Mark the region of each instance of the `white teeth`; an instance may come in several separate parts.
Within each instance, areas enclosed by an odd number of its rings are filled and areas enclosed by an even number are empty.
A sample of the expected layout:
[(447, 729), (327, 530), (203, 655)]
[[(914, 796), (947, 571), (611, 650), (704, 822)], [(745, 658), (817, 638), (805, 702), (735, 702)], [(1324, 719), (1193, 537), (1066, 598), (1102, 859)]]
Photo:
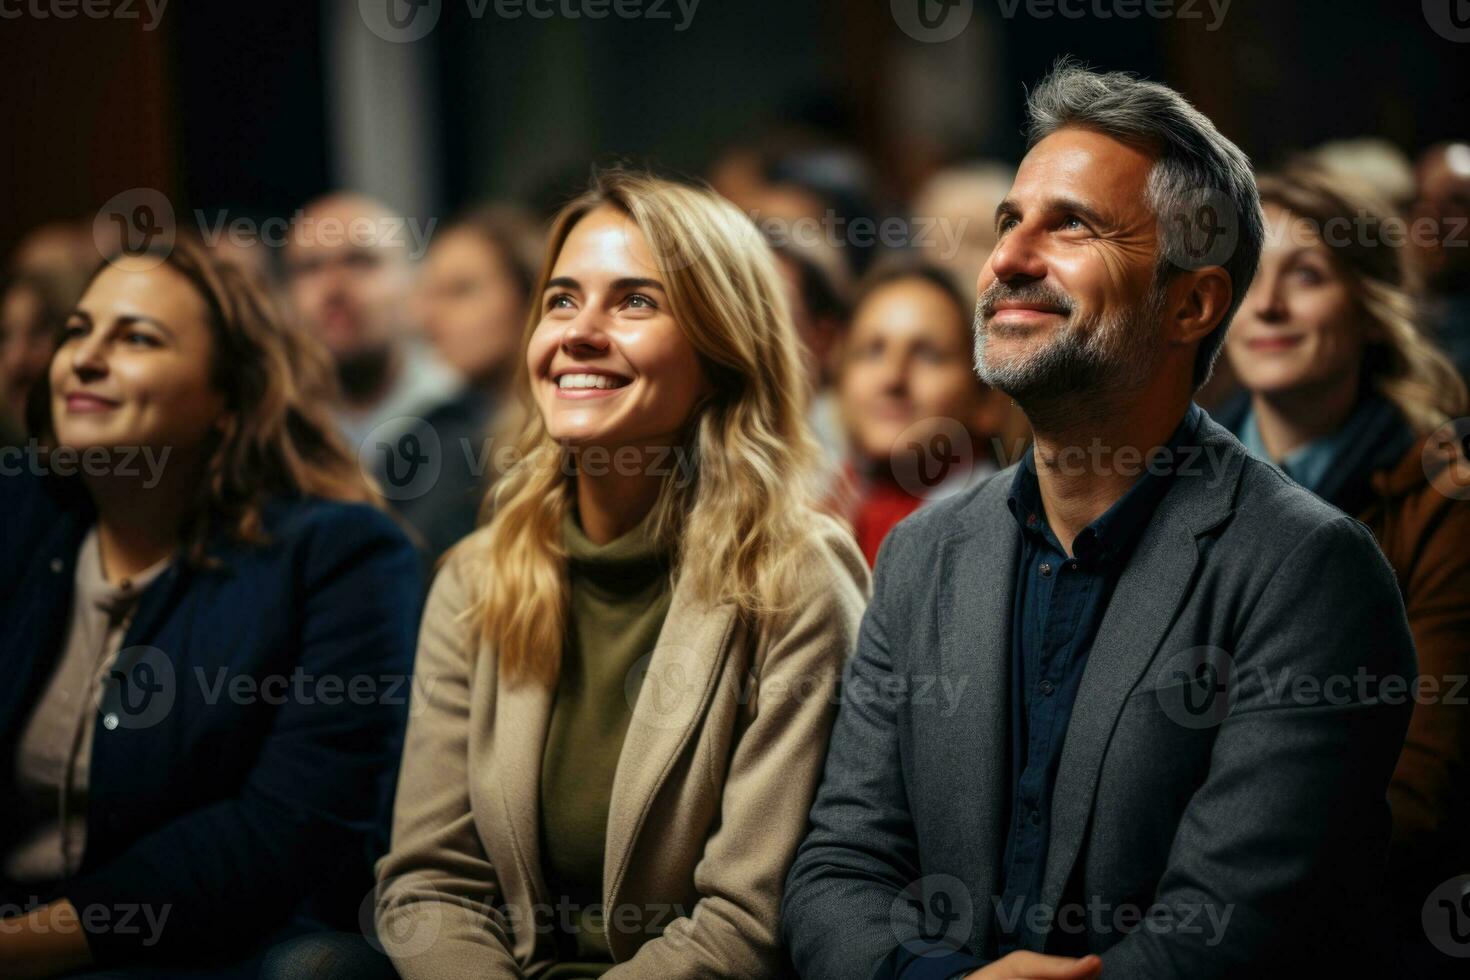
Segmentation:
[(563, 374), (558, 379), (558, 384), (560, 389), (607, 389), (620, 387), (626, 384), (626, 381), (602, 375), (582, 373)]

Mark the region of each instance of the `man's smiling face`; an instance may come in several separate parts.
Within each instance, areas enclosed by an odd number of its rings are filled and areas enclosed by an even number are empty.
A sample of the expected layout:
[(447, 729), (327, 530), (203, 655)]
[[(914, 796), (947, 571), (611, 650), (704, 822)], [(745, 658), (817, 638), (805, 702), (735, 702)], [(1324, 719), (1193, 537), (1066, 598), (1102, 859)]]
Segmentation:
[(979, 275), (976, 323), (976, 366), (985, 380), (1019, 399), (1050, 388), (1053, 393), (1133, 380), (1146, 375), (1159, 354), (1159, 291), (1154, 288), (1159, 242), (1157, 221), (1146, 190), (1156, 159), (1146, 151), (1090, 129), (1066, 126), (1038, 142), (1023, 161), (1010, 193), (996, 212), (999, 241)]

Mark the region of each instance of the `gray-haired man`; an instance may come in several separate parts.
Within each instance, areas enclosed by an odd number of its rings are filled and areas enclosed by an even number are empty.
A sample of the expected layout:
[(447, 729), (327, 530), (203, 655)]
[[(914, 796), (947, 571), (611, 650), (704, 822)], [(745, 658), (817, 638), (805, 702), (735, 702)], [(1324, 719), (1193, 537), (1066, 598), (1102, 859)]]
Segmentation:
[[(1239, 443), (1192, 404), (1255, 270), (1264, 231), (1249, 162), (1205, 117), (1164, 86), (1062, 65), (1030, 95), (1031, 147), (997, 216), (999, 242), (979, 276), (975, 350), (977, 372), (1023, 407), (1035, 431), (1035, 447), (1019, 465), (902, 523), (885, 541), (808, 835), (789, 876), (782, 921), (795, 964), (806, 977), (1214, 977), (1324, 975), (1377, 954), (1373, 909), (1390, 825), (1384, 795), (1407, 724), (1414, 653), (1395, 579), (1366, 529), (1247, 457)], [(957, 705), (922, 695), (939, 687), (964, 692)]]

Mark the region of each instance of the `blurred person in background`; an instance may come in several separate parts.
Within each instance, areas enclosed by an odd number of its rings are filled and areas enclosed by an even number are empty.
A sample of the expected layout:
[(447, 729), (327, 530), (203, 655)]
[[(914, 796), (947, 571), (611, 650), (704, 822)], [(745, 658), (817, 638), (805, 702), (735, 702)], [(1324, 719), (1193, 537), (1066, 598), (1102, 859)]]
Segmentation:
[(432, 527), (416, 504), (434, 484), (433, 472), (462, 447), (433, 442), (425, 419), (430, 413), (457, 397), (463, 384), (413, 332), (410, 319), (415, 270), (406, 220), (379, 202), (354, 193), (333, 193), (308, 203), (298, 216), (284, 253), (287, 293), (300, 324), (330, 351), (336, 366), (341, 396), (333, 411), (346, 441), (395, 507), (417, 531), (426, 550)]
[[(843, 663), (854, 642), (868, 587), (868, 571), (847, 530), (819, 511), (819, 451), (805, 425), (799, 348), (771, 252), (750, 239), (744, 216), (712, 193), (635, 174), (611, 171), (558, 216), (535, 291), (538, 315), (530, 326), (516, 389), (532, 410), (516, 465), (495, 485), (493, 519), (453, 551), (430, 593), (416, 662), (421, 677), (404, 754), (391, 851), (379, 866), (378, 933), (403, 978), (755, 978), (779, 974), (784, 961), (777, 926), (780, 882), (803, 830), (822, 763)], [(307, 939), (266, 977), (328, 977), (319, 941)], [(367, 976), (356, 958), (337, 957), (347, 976)], [(344, 946), (363, 950), (361, 937), (340, 937)]]
[(1429, 310), (1429, 330), (1454, 363), (1463, 379), (1470, 379), (1470, 142), (1452, 142), (1435, 145), (1422, 154), (1416, 167), (1417, 193), (1410, 215), (1413, 223), (1425, 218), (1434, 223), (1434, 231), (1427, 241), (1417, 234), (1412, 236), (1423, 277)]
[(505, 459), (497, 450), (512, 444), (521, 423), (511, 390), (541, 246), (541, 231), (532, 217), (509, 205), (492, 205), (466, 213), (438, 230), (424, 260), (418, 291), (418, 316), (427, 338), (443, 361), (466, 382), (457, 396), (426, 413), (425, 420), (437, 435), (444, 460), (438, 481), (421, 496), (402, 503), (406, 516), (423, 534), (429, 551), (437, 556), (474, 529), (485, 494)]
[[(1009, 164), (992, 160), (979, 160), (943, 169), (929, 178), (915, 194), (908, 209), (913, 227), (922, 231), (926, 222), (931, 224), (928, 236), (932, 244), (923, 248), (922, 258), (949, 271), (954, 282), (966, 284), (966, 293), (997, 242), (996, 211), (1011, 186), (1016, 169)], [(1004, 467), (1023, 450), (1031, 435), (1028, 421), (1007, 397), (990, 406), (996, 414), (992, 420), (993, 432), (1012, 456), (995, 462)]]
[(1337, 176), (1367, 184), (1384, 201), (1400, 213), (1411, 205), (1416, 191), (1413, 163), (1405, 153), (1388, 140), (1374, 137), (1360, 137), (1326, 142), (1316, 147), (1305, 155), (1308, 163)]
[[(327, 353), (286, 325), (241, 273), (182, 239), (168, 252), (123, 255), (105, 264), (86, 286), (36, 394), (46, 407), (41, 468), (0, 482), (0, 659), (7, 680), (0, 698), (0, 905), (21, 910), (0, 924), (0, 975), (38, 977), (97, 967), (105, 977), (253, 976), (257, 953), (277, 938), (354, 922), (385, 836), (422, 591), (418, 558), (343, 445), (327, 412), (334, 382)], [(347, 698), (366, 679), (372, 696)]]
[(983, 265), (997, 241), (995, 216), (997, 207), (1004, 199), (1014, 179), (1015, 167), (996, 161), (981, 160), (944, 169), (931, 176), (915, 194), (908, 208), (912, 222), (933, 222), (943, 226), (933, 236), (934, 244), (924, 250), (923, 260), (949, 270), (958, 282), (970, 282)]
[(847, 454), (846, 437), (840, 416), (834, 384), (834, 358), (846, 328), (848, 311), (845, 299), (847, 282), (846, 266), (835, 248), (824, 244), (801, 246), (789, 242), (772, 244), (784, 283), (793, 321), (802, 344), (802, 358), (811, 390), (808, 418), (815, 436), (825, 452), (828, 465), (835, 476)]
[(836, 500), (836, 509), (849, 520), (870, 568), (886, 535), (895, 524), (925, 504), (958, 492), (997, 470), (990, 440), (999, 434), (1009, 400), (976, 377), (973, 361), (972, 309), (944, 269), (928, 264), (907, 263), (875, 268), (861, 287), (849, 334), (841, 349), (838, 388), (842, 412), (852, 450)]
[[(1289, 477), (1369, 526), (1399, 579), (1417, 652), (1421, 684), (1432, 678), (1433, 690), (1447, 696), (1470, 668), (1470, 495), (1453, 483), (1457, 471), (1426, 466), (1426, 444), (1445, 423), (1467, 412), (1467, 392), (1449, 361), (1420, 331), (1404, 249), (1386, 246), (1379, 232), (1395, 212), (1360, 185), (1322, 170), (1299, 166), (1258, 180), (1269, 230), (1260, 268), (1225, 347), (1249, 399), (1221, 417), (1255, 455), (1280, 467)], [(1408, 947), (1407, 976), (1438, 976), (1434, 951), (1424, 941), (1420, 912), (1434, 887), (1455, 874), (1470, 873), (1470, 712), (1447, 697), (1417, 698), (1408, 733), (1389, 791), (1394, 826), (1390, 864), (1396, 909)], [(1362, 238), (1328, 244), (1320, 230), (1365, 216)], [(1439, 958), (1438, 969), (1448, 971), (1449, 958)]]
[(77, 297), (77, 287), (60, 283), (55, 276), (23, 271), (0, 279), (0, 395), (4, 399), (0, 417), (0, 426), (10, 432), (3, 442), (15, 444), (27, 428), (26, 409), (28, 396), (35, 384), (45, 376), (62, 326)]
[(96, 267), (103, 257), (97, 238), (104, 238), (110, 254), (116, 235), (116, 227), (101, 221), (96, 226), (82, 221), (57, 221), (38, 226), (24, 236), (11, 255), (7, 266), (16, 273), (41, 275), (79, 290), (82, 282)]

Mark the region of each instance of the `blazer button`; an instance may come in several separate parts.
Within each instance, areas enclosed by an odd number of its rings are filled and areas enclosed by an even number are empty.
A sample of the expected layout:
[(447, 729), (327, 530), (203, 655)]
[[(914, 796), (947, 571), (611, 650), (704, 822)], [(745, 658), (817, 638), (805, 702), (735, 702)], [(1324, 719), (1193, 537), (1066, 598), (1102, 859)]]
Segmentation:
[(104, 728), (109, 731), (115, 730), (119, 724), (119, 718), (116, 713), (110, 712), (104, 716), (102, 720)]

